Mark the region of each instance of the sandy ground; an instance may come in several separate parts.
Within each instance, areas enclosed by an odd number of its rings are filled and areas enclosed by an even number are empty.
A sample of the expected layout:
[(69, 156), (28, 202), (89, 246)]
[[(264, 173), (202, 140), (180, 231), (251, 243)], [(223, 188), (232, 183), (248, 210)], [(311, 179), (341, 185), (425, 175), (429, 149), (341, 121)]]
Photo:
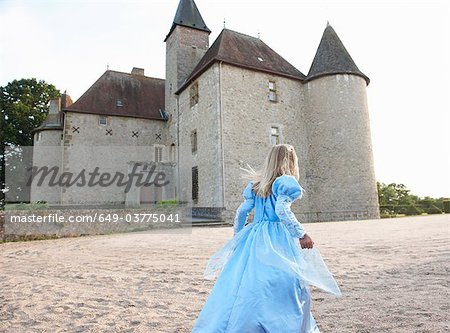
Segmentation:
[[(202, 280), (202, 272), (209, 256), (232, 236), (232, 227), (203, 227), (193, 229), (191, 233), (137, 233), (0, 244), (0, 332), (189, 332), (193, 325), (215, 281)], [(339, 298), (312, 287), (313, 303), (312, 310), (322, 332), (344, 333), (349, 332), (449, 332), (450, 297), (449, 293), (450, 243), (449, 215), (393, 219), (304, 224), (341, 288), (343, 296)]]

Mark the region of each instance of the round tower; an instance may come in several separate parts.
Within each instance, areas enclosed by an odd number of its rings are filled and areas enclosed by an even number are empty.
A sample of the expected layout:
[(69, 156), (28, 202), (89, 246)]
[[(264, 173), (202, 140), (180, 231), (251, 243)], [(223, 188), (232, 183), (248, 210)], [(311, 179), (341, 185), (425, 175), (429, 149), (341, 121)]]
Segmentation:
[(359, 70), (333, 28), (328, 24), (325, 30), (306, 80), (305, 90), (309, 106), (306, 117), (308, 132), (308, 152), (307, 183), (310, 195), (309, 220), (319, 221), (370, 219), (380, 218), (372, 149), (370, 123), (367, 101), (366, 88), (370, 81), (368, 77)]
[(34, 179), (30, 191), (30, 202), (41, 201), (45, 201), (50, 204), (56, 204), (60, 203), (61, 193), (61, 188), (58, 186), (47, 186), (48, 180), (52, 174), (52, 168), (57, 167), (58, 175), (61, 171), (61, 164), (64, 120), (62, 110), (72, 104), (70, 96), (65, 93), (60, 97), (49, 101), (49, 109), (47, 117), (41, 125), (32, 131), (33, 137), (33, 167), (44, 170), (49, 170), (49, 174), (45, 178), (45, 180), (42, 185), (36, 184), (40, 177), (40, 173)]

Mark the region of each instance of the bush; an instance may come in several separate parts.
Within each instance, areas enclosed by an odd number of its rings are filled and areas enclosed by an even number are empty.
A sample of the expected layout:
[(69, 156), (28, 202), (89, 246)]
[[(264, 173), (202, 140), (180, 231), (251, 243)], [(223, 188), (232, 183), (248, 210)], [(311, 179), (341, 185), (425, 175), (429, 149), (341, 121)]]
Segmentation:
[(443, 211), (446, 213), (450, 213), (450, 200), (443, 200)]
[(37, 201), (35, 202), (27, 203), (23, 202), (16, 204), (6, 204), (5, 206), (5, 210), (38, 210), (45, 209), (49, 208), (47, 202), (43, 201)]
[(407, 206), (404, 212), (407, 215), (419, 215), (423, 213), (424, 211), (420, 208), (412, 204)]
[(155, 205), (155, 208), (165, 208), (173, 206), (177, 206), (179, 204), (178, 200), (174, 199), (175, 200), (165, 200), (157, 201)]
[(432, 204), (431, 203), (430, 207), (427, 208), (426, 211), (428, 214), (442, 214), (442, 210), (437, 207), (436, 205)]

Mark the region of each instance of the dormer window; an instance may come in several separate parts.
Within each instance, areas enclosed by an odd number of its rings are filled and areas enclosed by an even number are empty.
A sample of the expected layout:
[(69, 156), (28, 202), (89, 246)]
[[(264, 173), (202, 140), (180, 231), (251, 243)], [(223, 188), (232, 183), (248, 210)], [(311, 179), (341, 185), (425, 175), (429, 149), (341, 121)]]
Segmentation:
[(108, 125), (108, 117), (106, 116), (99, 116), (99, 125), (105, 126)]
[(123, 107), (124, 105), (123, 100), (121, 99), (117, 99), (116, 102), (116, 106), (119, 107)]

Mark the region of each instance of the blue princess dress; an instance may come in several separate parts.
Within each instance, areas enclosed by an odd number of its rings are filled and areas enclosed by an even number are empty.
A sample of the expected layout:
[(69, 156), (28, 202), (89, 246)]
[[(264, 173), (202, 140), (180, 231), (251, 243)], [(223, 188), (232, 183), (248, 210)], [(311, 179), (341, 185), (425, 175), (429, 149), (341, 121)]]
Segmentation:
[[(309, 249), (302, 249), (298, 241), (305, 233), (303, 227), (297, 220), (290, 208), (291, 203), (302, 196), (302, 188), (294, 176), (283, 175), (276, 178), (272, 185), (272, 192), (269, 197), (265, 198), (256, 195), (252, 190), (253, 183), (249, 182), (243, 192), (244, 201), (237, 210), (234, 225), (234, 237), (212, 255), (209, 259), (204, 272), (204, 279), (212, 279), (218, 277), (193, 328), (192, 333), (318, 333), (319, 331), (311, 312), (310, 284), (339, 297), (341, 292), (332, 275), (327, 268), (317, 248)], [(253, 222), (244, 226), (248, 215), (254, 207), (255, 211)]]

